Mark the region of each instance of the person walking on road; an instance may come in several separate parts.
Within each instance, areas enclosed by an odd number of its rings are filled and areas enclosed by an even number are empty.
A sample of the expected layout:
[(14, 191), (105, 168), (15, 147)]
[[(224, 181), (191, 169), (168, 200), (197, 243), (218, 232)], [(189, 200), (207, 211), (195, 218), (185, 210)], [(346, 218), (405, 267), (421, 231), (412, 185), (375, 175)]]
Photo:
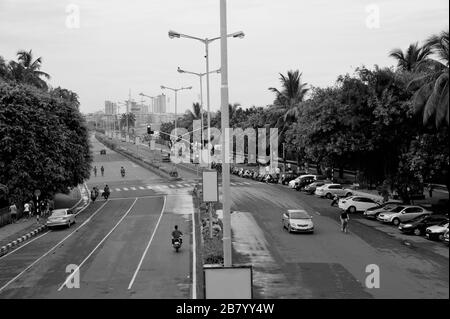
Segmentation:
[(13, 202), (9, 209), (10, 209), (11, 221), (13, 223), (15, 223), (17, 219), (17, 208), (14, 202)]
[(431, 184), (429, 184), (429, 197), (432, 198), (433, 192), (433, 185)]
[(341, 231), (347, 233), (348, 233), (348, 229), (349, 217), (348, 212), (346, 210), (342, 211), (342, 212), (340, 216), (341, 224)]
[(97, 168), (95, 165), (93, 169), (94, 173), (94, 176), (97, 177)]
[(24, 214), (28, 220), (31, 216), (31, 207), (30, 203), (26, 202), (24, 205)]
[(102, 178), (104, 175), (104, 168), (105, 167), (101, 166), (101, 172)]

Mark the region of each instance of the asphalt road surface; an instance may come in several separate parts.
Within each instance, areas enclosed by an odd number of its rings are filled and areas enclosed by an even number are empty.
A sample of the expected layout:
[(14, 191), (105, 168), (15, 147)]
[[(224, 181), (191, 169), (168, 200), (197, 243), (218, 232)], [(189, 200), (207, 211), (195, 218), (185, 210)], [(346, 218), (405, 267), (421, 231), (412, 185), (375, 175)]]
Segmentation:
[[(192, 298), (196, 296), (193, 274), (194, 266), (192, 241), (193, 237), (192, 218), (193, 209), (192, 196), (188, 193), (193, 187), (186, 182), (183, 187), (171, 188), (169, 184), (147, 170), (134, 164), (118, 154), (108, 150), (106, 155), (100, 155), (101, 144), (92, 139), (95, 161), (98, 171), (97, 177), (92, 177), (87, 184), (90, 190), (94, 185), (102, 189), (107, 183), (111, 189), (111, 198), (107, 201), (99, 199), (76, 217), (77, 223), (68, 229), (55, 229), (44, 233), (11, 253), (0, 258), (0, 298), (183, 298)], [(171, 246), (171, 235), (174, 225), (178, 225), (184, 235), (182, 249), (177, 254)], [(123, 179), (120, 174), (121, 165), (126, 169), (126, 175)], [(100, 168), (103, 164), (106, 173), (101, 177)]]

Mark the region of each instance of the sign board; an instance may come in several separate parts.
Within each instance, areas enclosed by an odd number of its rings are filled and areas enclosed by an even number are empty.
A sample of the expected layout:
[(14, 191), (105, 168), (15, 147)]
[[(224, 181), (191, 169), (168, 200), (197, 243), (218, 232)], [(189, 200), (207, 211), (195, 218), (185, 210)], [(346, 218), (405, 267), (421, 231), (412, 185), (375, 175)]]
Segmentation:
[(37, 188), (34, 192), (35, 197), (39, 197), (41, 195), (41, 191), (38, 189)]
[(205, 299), (253, 299), (252, 286), (252, 266), (240, 266), (230, 267), (214, 266), (204, 265), (204, 281)]
[(217, 171), (203, 171), (203, 176), (202, 174), (203, 179), (202, 182), (203, 202), (217, 202), (219, 201), (218, 192), (218, 175)]

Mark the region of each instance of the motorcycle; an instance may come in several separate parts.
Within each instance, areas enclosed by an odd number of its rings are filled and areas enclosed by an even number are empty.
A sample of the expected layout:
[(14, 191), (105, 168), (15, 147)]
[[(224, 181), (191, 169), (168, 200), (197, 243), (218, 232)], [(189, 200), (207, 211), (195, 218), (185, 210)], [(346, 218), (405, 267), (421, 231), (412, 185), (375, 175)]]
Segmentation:
[(121, 175), (123, 179), (125, 176), (125, 171), (123, 171), (125, 170), (121, 171)]
[(108, 200), (109, 196), (110, 196), (110, 192), (103, 192), (102, 196), (103, 196), (105, 200)]
[(177, 253), (181, 247), (182, 243), (181, 244), (181, 240), (180, 238), (176, 238), (174, 239), (173, 240), (173, 244), (172, 242), (173, 248), (174, 248)]

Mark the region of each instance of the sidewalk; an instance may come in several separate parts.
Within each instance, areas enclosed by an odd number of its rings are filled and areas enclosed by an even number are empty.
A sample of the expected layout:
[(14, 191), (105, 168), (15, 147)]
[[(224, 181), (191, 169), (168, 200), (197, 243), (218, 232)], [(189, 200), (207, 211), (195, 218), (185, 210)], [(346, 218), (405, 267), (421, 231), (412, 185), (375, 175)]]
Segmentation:
[[(28, 218), (24, 217), (20, 219), (15, 223), (6, 225), (0, 228), (0, 247), (5, 246), (14, 241), (30, 233), (44, 225), (46, 222), (46, 218), (40, 218), (40, 223), (38, 224), (35, 216)], [(89, 198), (86, 190), (82, 186), (81, 190), (77, 187), (68, 194), (57, 194), (54, 199), (55, 209), (64, 208), (72, 208), (78, 204), (83, 204), (83, 207), (89, 200)]]

